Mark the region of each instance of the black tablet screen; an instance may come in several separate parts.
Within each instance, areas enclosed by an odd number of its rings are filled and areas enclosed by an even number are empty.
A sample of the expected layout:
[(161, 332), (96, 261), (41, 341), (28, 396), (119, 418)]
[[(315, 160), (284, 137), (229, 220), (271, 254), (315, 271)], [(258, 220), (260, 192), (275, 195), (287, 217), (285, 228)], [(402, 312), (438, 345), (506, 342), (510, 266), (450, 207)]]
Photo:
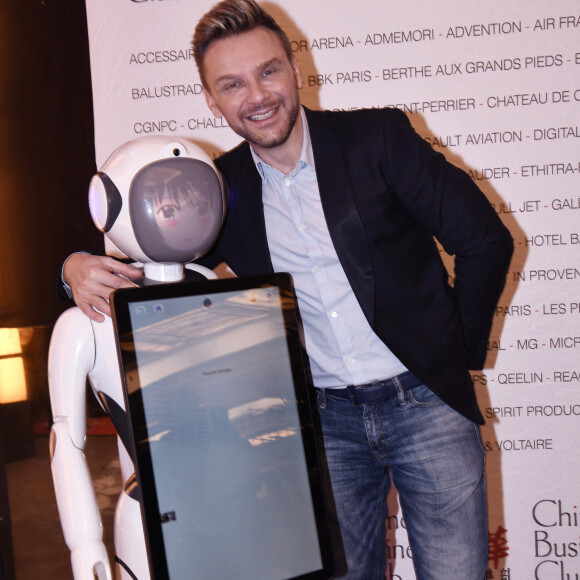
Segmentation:
[(211, 281), (198, 284), (176, 284), (119, 291), (112, 297), (134, 441), (138, 479), (142, 488), (144, 513), (152, 570), (155, 578), (281, 580), (292, 578), (329, 578), (329, 570), (324, 571), (325, 549), (324, 510), (299, 335), (299, 327), (291, 282), (284, 275), (274, 277), (274, 282), (262, 279)]

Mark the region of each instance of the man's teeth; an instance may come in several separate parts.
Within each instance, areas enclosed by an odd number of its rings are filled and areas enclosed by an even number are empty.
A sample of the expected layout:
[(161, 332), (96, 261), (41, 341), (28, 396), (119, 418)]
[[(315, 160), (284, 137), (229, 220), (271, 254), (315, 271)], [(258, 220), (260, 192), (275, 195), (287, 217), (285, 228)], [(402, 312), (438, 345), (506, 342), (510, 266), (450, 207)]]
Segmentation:
[(261, 121), (269, 118), (274, 114), (274, 110), (272, 110), (264, 114), (258, 115), (254, 115), (250, 116), (250, 119), (254, 121)]

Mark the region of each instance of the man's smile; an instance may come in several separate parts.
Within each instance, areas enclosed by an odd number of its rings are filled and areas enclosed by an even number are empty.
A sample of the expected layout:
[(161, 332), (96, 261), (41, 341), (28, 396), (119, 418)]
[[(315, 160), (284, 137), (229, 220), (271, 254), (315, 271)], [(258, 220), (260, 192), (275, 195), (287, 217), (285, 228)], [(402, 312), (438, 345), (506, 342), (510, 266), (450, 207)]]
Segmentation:
[(278, 107), (276, 107), (264, 113), (260, 114), (256, 114), (248, 116), (248, 118), (252, 121), (262, 121), (270, 118), (276, 112), (277, 108)]

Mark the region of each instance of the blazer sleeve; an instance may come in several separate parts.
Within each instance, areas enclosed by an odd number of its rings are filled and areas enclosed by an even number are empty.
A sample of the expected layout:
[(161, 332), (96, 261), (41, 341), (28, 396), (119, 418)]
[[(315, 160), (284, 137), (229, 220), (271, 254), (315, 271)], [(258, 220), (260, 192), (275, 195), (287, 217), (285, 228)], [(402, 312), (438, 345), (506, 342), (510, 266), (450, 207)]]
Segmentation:
[(389, 180), (397, 196), (416, 220), (428, 229), (454, 259), (454, 289), (462, 319), (469, 367), (474, 370), (483, 368), (487, 352), (487, 343), (495, 309), (504, 286), (513, 250), (512, 238), (483, 193), (466, 173), (450, 163), (415, 132), (405, 114), (393, 108), (386, 117), (383, 134)]

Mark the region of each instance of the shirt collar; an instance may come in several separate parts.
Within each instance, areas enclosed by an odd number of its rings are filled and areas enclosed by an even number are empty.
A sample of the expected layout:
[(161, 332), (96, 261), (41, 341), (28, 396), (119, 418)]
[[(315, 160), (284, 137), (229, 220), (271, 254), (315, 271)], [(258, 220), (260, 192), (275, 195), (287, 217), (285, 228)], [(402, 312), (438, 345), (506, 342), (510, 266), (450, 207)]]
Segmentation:
[[(303, 132), (303, 142), (299, 160), (295, 168), (289, 173), (294, 175), (298, 171), (306, 166), (315, 167), (311, 140), (307, 121), (303, 106), (300, 109)], [(265, 178), (264, 167), (272, 168), (266, 162), (265, 163), (250, 144), (250, 148), (253, 160), (260, 175), (263, 181)]]

